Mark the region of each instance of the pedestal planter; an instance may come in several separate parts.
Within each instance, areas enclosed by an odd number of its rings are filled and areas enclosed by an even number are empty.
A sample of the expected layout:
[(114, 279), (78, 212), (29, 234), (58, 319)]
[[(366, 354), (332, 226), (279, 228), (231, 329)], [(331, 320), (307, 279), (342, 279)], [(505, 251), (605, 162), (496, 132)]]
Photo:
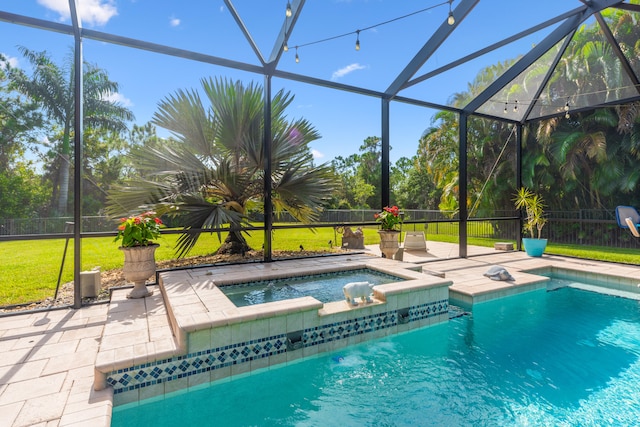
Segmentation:
[(152, 295), (152, 291), (147, 290), (145, 283), (148, 278), (155, 274), (156, 269), (155, 258), (155, 251), (159, 245), (153, 244), (154, 245), (130, 247), (120, 247), (124, 254), (125, 258), (123, 272), (126, 281), (134, 283), (134, 289), (126, 296), (129, 298), (143, 298)]
[(399, 248), (399, 231), (385, 230), (378, 230), (380, 238), (380, 248), (381, 252), (385, 258), (392, 259), (398, 250)]

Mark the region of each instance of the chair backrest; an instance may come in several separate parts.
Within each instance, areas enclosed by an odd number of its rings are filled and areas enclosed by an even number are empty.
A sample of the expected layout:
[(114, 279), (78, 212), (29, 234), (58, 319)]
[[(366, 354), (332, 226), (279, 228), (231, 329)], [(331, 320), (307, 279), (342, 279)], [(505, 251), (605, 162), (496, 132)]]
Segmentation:
[(624, 228), (629, 228), (626, 222), (626, 218), (631, 218), (633, 224), (640, 224), (640, 214), (634, 207), (630, 206), (616, 206), (616, 217), (619, 227)]
[(625, 220), (626, 223), (628, 227), (631, 232), (635, 237), (640, 238), (640, 233), (638, 230), (637, 225), (638, 224), (633, 222), (632, 218), (628, 217)]

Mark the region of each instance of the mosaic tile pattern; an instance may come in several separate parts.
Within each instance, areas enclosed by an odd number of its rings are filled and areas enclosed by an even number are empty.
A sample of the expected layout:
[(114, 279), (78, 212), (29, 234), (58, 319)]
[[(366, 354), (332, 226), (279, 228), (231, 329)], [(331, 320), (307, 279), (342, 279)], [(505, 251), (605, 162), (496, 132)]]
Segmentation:
[[(305, 329), (303, 336), (304, 347), (307, 347), (346, 338), (353, 336), (371, 332), (397, 325), (399, 322), (397, 310), (378, 314), (360, 317), (317, 327)], [(410, 307), (408, 311), (409, 317), (405, 323), (424, 319), (446, 313), (448, 313), (448, 300), (443, 300), (430, 303)]]
[[(114, 388), (114, 394), (117, 394), (203, 373), (237, 364), (249, 362), (253, 360), (287, 352), (287, 334), (280, 334), (275, 336), (267, 337), (192, 353), (182, 356), (170, 358), (115, 371), (107, 375), (107, 383)], [(305, 329), (302, 334), (302, 346), (307, 347), (391, 327), (398, 324), (398, 311), (394, 310), (382, 313)], [(444, 300), (409, 307), (407, 321), (411, 322), (448, 313), (448, 300)]]
[(115, 394), (182, 378), (237, 364), (243, 363), (281, 353), (286, 352), (286, 334), (280, 335), (214, 348), (185, 355), (157, 361), (112, 372), (107, 377), (107, 383), (113, 387)]

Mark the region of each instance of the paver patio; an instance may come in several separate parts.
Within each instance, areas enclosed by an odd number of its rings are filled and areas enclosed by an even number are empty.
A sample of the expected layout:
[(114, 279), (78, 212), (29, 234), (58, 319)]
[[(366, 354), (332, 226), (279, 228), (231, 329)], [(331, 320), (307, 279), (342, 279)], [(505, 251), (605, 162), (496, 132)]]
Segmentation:
[[(114, 361), (138, 354), (160, 353), (170, 354), (178, 350), (172, 337), (160, 291), (145, 300), (126, 300), (126, 290), (117, 290), (113, 295), (111, 303), (88, 306), (78, 310), (68, 309), (20, 314), (0, 318), (0, 426), (110, 426), (113, 396), (110, 388), (100, 391), (94, 391), (94, 369), (99, 351), (104, 362), (105, 353), (110, 351)], [(404, 252), (404, 262), (422, 265), (424, 270), (446, 275), (453, 283), (449, 290), (479, 295), (500, 291), (495, 287), (515, 286), (504, 282), (493, 282), (481, 275), (492, 265), (504, 265), (515, 278), (515, 285), (526, 280), (527, 274), (520, 271), (534, 268), (556, 266), (578, 270), (640, 279), (640, 267), (545, 255), (541, 258), (529, 258), (522, 252), (497, 251), (492, 248), (469, 248), (470, 259), (441, 259), (457, 255), (457, 245), (428, 242), (429, 252)], [(375, 245), (363, 251), (372, 255), (378, 255)]]

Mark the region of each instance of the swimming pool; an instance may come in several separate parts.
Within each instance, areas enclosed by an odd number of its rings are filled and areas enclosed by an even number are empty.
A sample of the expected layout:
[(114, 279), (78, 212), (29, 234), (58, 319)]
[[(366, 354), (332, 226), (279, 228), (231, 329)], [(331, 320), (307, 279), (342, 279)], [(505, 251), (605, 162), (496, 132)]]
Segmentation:
[(362, 344), (276, 369), (266, 370), (243, 377), (144, 402), (114, 408), (112, 425), (225, 425), (343, 426), (474, 425), (634, 425), (640, 417), (640, 308), (636, 301), (564, 287), (552, 292), (538, 291), (476, 305), (472, 314), (454, 318), (447, 323)]
[(264, 280), (238, 284), (219, 286), (223, 293), (238, 307), (307, 296), (311, 296), (323, 303), (344, 300), (343, 288), (347, 283), (365, 281), (377, 285), (386, 283), (402, 281), (406, 279), (369, 269), (348, 270), (337, 272), (270, 280)]

